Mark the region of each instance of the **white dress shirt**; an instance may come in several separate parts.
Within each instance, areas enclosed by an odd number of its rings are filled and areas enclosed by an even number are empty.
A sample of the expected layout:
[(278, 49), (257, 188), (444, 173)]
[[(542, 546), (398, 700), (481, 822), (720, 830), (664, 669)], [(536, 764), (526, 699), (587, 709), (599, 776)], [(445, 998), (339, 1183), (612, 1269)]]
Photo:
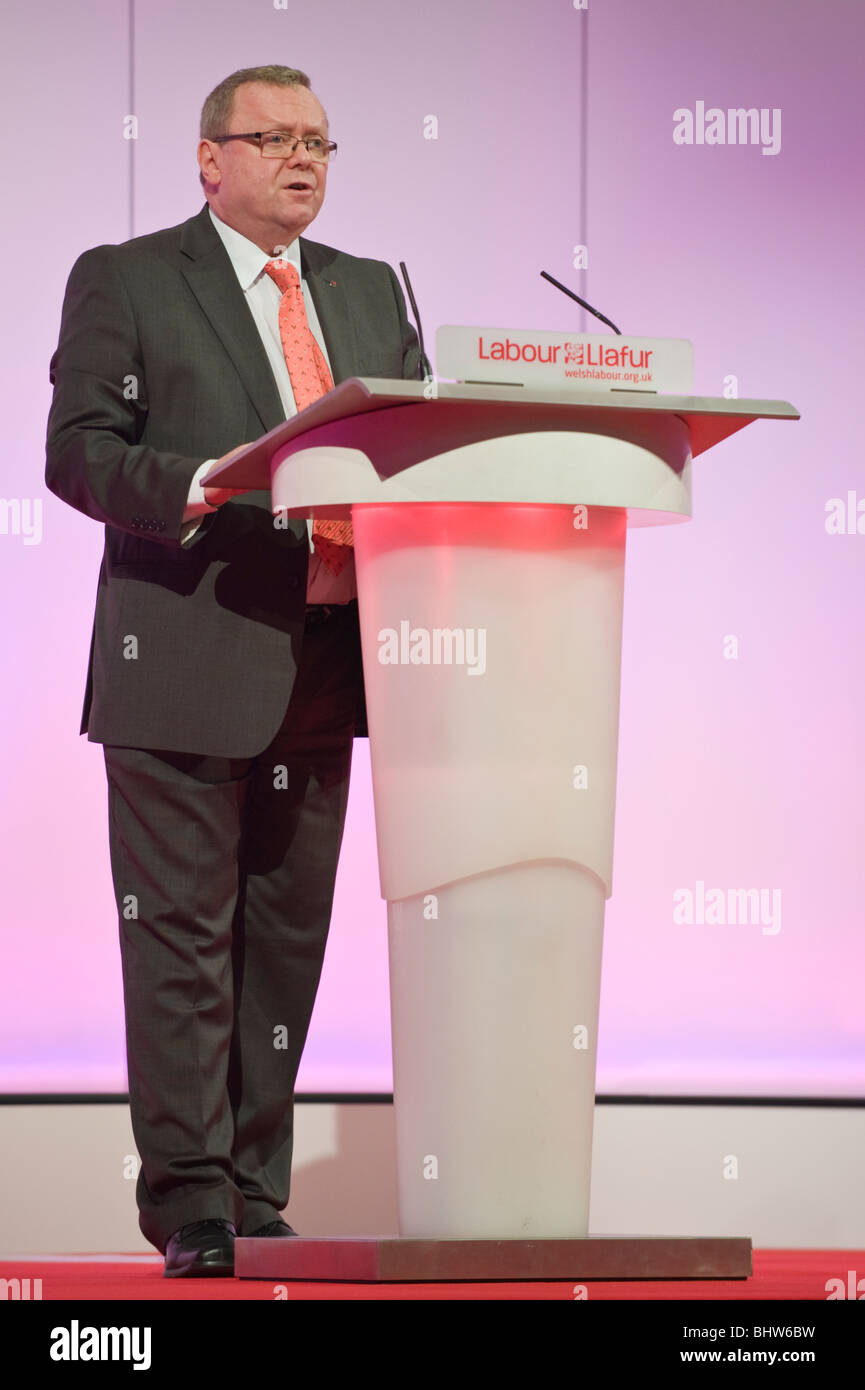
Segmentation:
[[(253, 317), (274, 376), (286, 418), (298, 413), (279, 331), (278, 314), (283, 293), (263, 268), (273, 257), (264, 252), (254, 243), (218, 218), (211, 208), (209, 214), (216, 230), (224, 244)], [(312, 545), (312, 521), (307, 521), (310, 550), (307, 592), (307, 603), (343, 604), (357, 596), (356, 577), (353, 548), (339, 576), (334, 576), (326, 567)], [(216, 460), (210, 459), (199, 468), (191, 485), (183, 520), (188, 525), (181, 540), (186, 544), (198, 528), (202, 516), (218, 509), (210, 506), (205, 499), (201, 481)], [(309, 326), (326, 360), (327, 350), (313, 300), (302, 274), (299, 240), (295, 239), (281, 254), (281, 258), (294, 265), (300, 279)]]

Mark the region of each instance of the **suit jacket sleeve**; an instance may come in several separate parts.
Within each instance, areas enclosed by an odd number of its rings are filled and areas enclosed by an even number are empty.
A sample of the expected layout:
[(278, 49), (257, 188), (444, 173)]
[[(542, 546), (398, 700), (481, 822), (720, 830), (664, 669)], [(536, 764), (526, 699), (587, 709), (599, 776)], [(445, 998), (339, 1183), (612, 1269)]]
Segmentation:
[[(147, 416), (147, 380), (133, 306), (112, 246), (104, 246), (85, 252), (72, 267), (64, 301), (58, 347), (49, 365), (54, 394), (48, 421), (46, 448), (46, 482), (49, 489), (75, 508), (98, 521), (169, 546), (181, 545), (183, 516), (193, 475), (205, 460), (157, 450), (139, 442)], [(205, 517), (193, 543), (206, 533), (211, 517)]]

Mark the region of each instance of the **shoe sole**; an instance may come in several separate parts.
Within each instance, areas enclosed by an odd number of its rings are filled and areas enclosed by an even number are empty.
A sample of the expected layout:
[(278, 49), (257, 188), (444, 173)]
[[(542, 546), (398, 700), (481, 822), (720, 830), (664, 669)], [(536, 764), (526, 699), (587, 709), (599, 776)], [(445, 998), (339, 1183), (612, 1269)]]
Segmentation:
[(199, 1267), (193, 1266), (187, 1268), (164, 1270), (164, 1277), (168, 1278), (185, 1277), (234, 1277), (234, 1266), (229, 1267), (217, 1265)]

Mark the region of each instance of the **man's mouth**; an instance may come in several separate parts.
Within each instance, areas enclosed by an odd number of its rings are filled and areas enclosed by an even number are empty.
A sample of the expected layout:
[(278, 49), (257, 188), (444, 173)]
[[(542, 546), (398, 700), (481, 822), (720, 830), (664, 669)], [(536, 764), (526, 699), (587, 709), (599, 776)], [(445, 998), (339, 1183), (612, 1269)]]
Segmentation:
[(312, 186), (303, 182), (297, 181), (288, 185), (288, 188), (294, 191), (312, 192)]

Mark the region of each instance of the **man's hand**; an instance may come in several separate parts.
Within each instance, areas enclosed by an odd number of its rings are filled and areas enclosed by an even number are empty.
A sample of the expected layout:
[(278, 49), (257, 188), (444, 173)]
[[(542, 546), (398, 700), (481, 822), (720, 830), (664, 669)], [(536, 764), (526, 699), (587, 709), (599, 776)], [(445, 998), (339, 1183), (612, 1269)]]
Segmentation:
[[(218, 486), (208, 486), (205, 482), (201, 482), (206, 502), (211, 506), (218, 507), (237, 494), (251, 490), (247, 488), (230, 488)], [(214, 470), (248, 447), (247, 443), (233, 449), (217, 460), (213, 467)]]

